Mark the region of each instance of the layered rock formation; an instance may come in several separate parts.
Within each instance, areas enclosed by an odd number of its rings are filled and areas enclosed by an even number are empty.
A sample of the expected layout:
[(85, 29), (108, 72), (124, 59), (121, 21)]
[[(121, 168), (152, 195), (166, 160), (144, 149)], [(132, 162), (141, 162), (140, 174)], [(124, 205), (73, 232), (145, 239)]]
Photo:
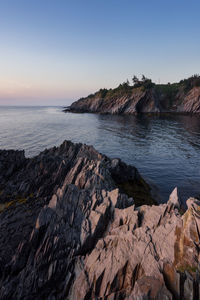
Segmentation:
[(137, 88), (129, 87), (123, 90), (118, 88), (114, 90), (108, 90), (106, 93), (101, 91), (87, 97), (74, 102), (71, 106), (64, 110), (66, 112), (83, 112), (96, 113), (119, 114), (153, 113), (200, 113), (200, 87), (194, 87), (189, 90), (185, 90), (184, 86), (181, 85), (175, 88), (173, 87), (160, 85), (146, 89), (142, 87)]
[[(59, 147), (46, 150), (34, 158), (26, 159), (23, 152), (17, 151), (0, 151), (0, 204), (0, 299), (137, 299), (199, 299), (199, 243), (200, 221), (200, 202), (192, 198), (188, 199), (187, 204), (188, 208), (185, 213), (181, 210), (176, 189), (172, 193), (167, 204), (156, 205), (150, 194), (150, 189), (134, 167), (128, 166), (118, 159), (111, 160), (107, 157), (100, 154), (92, 147), (66, 141)], [(147, 202), (152, 205), (143, 205)]]

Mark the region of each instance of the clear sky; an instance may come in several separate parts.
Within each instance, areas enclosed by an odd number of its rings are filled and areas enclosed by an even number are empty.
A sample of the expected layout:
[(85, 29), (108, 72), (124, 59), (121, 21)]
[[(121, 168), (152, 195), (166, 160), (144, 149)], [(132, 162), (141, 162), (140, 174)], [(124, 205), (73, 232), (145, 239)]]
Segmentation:
[(141, 1), (129, 0), (0, 0), (0, 104), (7, 105), (17, 104), (38, 105), (67, 105), (78, 98), (84, 96), (104, 87), (108, 88), (116, 86), (127, 79), (131, 79), (133, 74), (139, 75), (144, 74), (157, 82), (178, 81), (195, 73), (200, 73), (200, 0), (145, 0)]

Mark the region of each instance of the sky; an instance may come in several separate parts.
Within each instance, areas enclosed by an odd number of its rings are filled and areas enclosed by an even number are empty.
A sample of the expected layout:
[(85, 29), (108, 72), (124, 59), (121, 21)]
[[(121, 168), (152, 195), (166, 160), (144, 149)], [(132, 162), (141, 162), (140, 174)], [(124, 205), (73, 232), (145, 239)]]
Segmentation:
[(101, 88), (113, 88), (135, 75), (139, 76), (143, 74), (158, 83), (176, 82), (200, 72), (200, 0), (145, 0), (141, 1), (129, 0), (0, 0), (0, 105), (67, 105), (81, 97), (92, 93)]

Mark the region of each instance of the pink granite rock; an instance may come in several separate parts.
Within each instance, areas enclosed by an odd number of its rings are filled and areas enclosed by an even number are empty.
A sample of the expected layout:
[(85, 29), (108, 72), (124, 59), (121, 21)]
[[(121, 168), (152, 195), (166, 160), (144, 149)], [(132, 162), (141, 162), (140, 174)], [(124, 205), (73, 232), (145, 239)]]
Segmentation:
[[(187, 200), (187, 210), (181, 216), (177, 187), (170, 196), (168, 203), (157, 205), (143, 205), (137, 206), (134, 197), (128, 197), (122, 190), (123, 182), (130, 184), (133, 192), (139, 182), (150, 198), (149, 190), (137, 171), (134, 167), (128, 166), (118, 159), (111, 160), (100, 154), (93, 147), (65, 142), (59, 147), (47, 150), (38, 157), (26, 161), (22, 154), (17, 153), (16, 157), (20, 156), (22, 166), (16, 165), (15, 171), (10, 170), (7, 180), (11, 187), (30, 192), (32, 179), (37, 190), (33, 197), (29, 197), (25, 202), (7, 209), (0, 213), (0, 224), (1, 228), (0, 243), (0, 299), (64, 299), (68, 300), (107, 299), (198, 299), (200, 282), (199, 278), (200, 228), (200, 202), (192, 197)], [(4, 151), (1, 156), (6, 158), (6, 162), (1, 165), (4, 170), (9, 160)], [(15, 156), (12, 151), (11, 158)]]

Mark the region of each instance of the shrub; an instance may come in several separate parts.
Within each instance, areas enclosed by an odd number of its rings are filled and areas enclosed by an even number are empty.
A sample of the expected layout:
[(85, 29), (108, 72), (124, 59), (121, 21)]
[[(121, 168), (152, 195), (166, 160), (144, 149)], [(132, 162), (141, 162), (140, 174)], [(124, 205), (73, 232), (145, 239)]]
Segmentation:
[(200, 76), (197, 74), (194, 75), (186, 79), (180, 81), (179, 83), (184, 86), (185, 90), (188, 91), (194, 87), (200, 87)]

